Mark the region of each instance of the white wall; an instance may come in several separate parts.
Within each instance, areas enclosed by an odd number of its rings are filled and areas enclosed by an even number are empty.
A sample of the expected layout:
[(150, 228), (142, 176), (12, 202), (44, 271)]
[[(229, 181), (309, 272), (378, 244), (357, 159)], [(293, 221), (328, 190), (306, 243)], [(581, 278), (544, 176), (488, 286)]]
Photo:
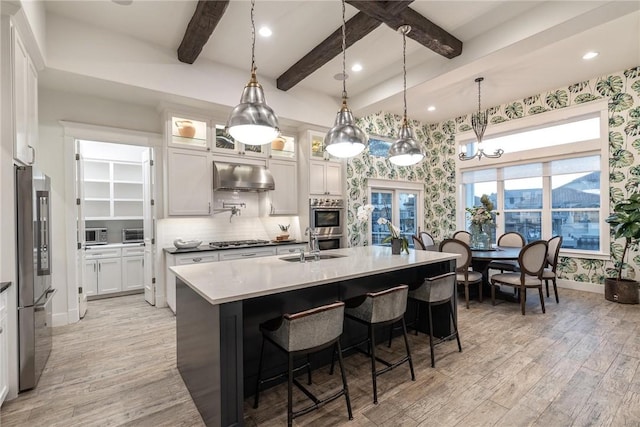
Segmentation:
[(39, 95), (39, 148), (37, 156), (37, 166), (52, 179), (52, 192), (52, 285), (59, 290), (53, 302), (54, 325), (66, 324), (69, 312), (73, 308), (68, 305), (69, 296), (67, 292), (68, 275), (74, 273), (67, 271), (67, 234), (76, 230), (67, 230), (66, 217), (75, 213), (68, 210), (67, 200), (73, 198), (73, 194), (66, 194), (65, 169), (74, 167), (74, 158), (65, 158), (64, 139), (63, 129), (59, 122), (61, 120), (158, 133), (162, 132), (161, 114), (153, 108), (119, 102), (89, 96), (42, 89)]

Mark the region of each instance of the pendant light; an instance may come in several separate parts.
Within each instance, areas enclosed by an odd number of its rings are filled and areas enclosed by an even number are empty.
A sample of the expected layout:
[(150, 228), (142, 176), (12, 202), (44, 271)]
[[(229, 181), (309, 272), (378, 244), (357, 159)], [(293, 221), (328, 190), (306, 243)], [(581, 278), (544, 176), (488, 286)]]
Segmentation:
[(406, 36), (412, 28), (408, 25), (402, 25), (397, 30), (403, 34), (403, 90), (404, 112), (402, 124), (399, 131), (399, 137), (391, 146), (388, 152), (388, 158), (391, 163), (400, 166), (406, 166), (413, 165), (419, 162), (424, 158), (424, 154), (416, 137), (407, 117), (406, 84)]
[(362, 152), (368, 145), (368, 138), (364, 131), (355, 125), (355, 121), (352, 113), (347, 104), (346, 77), (346, 33), (345, 10), (345, 1), (342, 0), (342, 74), (340, 77), (343, 83), (342, 98), (342, 105), (336, 117), (334, 125), (325, 136), (324, 141), (326, 151), (334, 157), (345, 158), (356, 156)]
[(226, 131), (236, 140), (244, 144), (251, 145), (262, 145), (270, 143), (278, 136), (279, 132), (278, 118), (272, 109), (267, 105), (262, 87), (257, 81), (255, 61), (255, 29), (254, 14), (255, 0), (251, 0), (251, 7), (252, 44), (251, 51), (251, 76), (249, 81), (243, 90), (239, 104), (233, 109), (228, 119), (226, 126)]
[(464, 161), (476, 158), (480, 161), (482, 157), (493, 158), (499, 158), (505, 151), (501, 149), (497, 149), (493, 154), (486, 154), (480, 146), (488, 123), (488, 110), (481, 111), (481, 83), (484, 79), (483, 77), (479, 77), (474, 80), (478, 85), (478, 112), (471, 115), (471, 121), (472, 127), (477, 138), (478, 150), (474, 155), (469, 156), (465, 153), (459, 153), (459, 159)]

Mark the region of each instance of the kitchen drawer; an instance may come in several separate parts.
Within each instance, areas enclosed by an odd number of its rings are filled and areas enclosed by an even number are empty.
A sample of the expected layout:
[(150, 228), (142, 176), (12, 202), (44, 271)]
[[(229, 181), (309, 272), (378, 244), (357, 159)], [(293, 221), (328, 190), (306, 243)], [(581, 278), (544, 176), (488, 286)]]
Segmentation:
[(0, 318), (2, 318), (7, 308), (8, 296), (8, 292), (3, 292), (1, 293), (0, 294)]
[(301, 249), (305, 251), (307, 251), (307, 244), (298, 244), (294, 245), (276, 246), (276, 254), (279, 255), (284, 255), (299, 254)]
[(106, 258), (121, 257), (122, 253), (122, 248), (106, 248), (102, 249), (96, 248), (89, 249), (88, 247), (85, 251), (85, 259), (97, 259)]
[(191, 254), (185, 255), (175, 256), (175, 265), (185, 265), (197, 263), (218, 262), (219, 258), (217, 253), (208, 253), (204, 254), (196, 254), (198, 255)]
[(122, 248), (122, 255), (123, 257), (132, 256), (137, 256), (144, 255), (144, 246), (136, 246), (134, 247), (126, 247)]
[(276, 248), (272, 247), (259, 247), (255, 248), (247, 249), (231, 250), (225, 251), (220, 254), (220, 261), (240, 259), (250, 258), (254, 257), (258, 257), (271, 256), (276, 255)]

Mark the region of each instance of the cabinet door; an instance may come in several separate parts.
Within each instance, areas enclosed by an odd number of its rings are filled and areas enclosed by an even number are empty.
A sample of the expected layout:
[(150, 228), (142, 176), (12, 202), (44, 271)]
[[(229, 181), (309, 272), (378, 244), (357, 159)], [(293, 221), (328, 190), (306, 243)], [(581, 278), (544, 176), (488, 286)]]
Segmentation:
[(3, 292), (0, 296), (0, 404), (1, 406), (8, 393), (8, 369), (9, 365), (8, 360), (9, 356), (8, 343), (8, 339), (7, 318), (6, 314), (7, 292)]
[(12, 33), (13, 39), (13, 85), (14, 97), (13, 101), (14, 113), (14, 158), (26, 164), (30, 164), (32, 161), (31, 154), (28, 142), (28, 112), (27, 108), (28, 100), (27, 85), (29, 62), (28, 54), (15, 29)]
[(249, 258), (269, 256), (276, 255), (276, 248), (272, 247), (263, 247), (259, 248), (244, 249), (223, 251), (220, 255), (220, 261), (241, 259), (245, 259)]
[(98, 289), (98, 271), (97, 260), (86, 260), (84, 264), (83, 275), (83, 281), (84, 293), (89, 296), (97, 295)]
[(325, 175), (325, 186), (326, 194), (333, 195), (342, 195), (342, 165), (337, 163), (326, 163), (325, 168), (326, 168)]
[(326, 172), (326, 164), (323, 160), (323, 162), (310, 162), (309, 169), (310, 176), (309, 179), (309, 194), (317, 194), (321, 195), (326, 194), (325, 186)]
[(166, 254), (165, 259), (166, 270), (165, 271), (165, 279), (167, 304), (172, 311), (176, 314), (176, 277), (169, 269), (169, 267), (177, 265), (185, 265), (199, 263), (218, 262), (218, 253), (211, 252), (207, 252), (204, 254), (199, 253), (176, 255)]
[(288, 214), (297, 215), (297, 178), (296, 174), (297, 166), (295, 162), (271, 160), (269, 163), (269, 169), (273, 176), (275, 184), (275, 190), (270, 191), (271, 206), (270, 207), (270, 214), (275, 215)]
[(122, 288), (121, 258), (108, 258), (98, 260), (98, 293), (99, 295), (116, 292), (120, 292)]
[(38, 142), (38, 79), (37, 72), (32, 62), (29, 60), (27, 63), (26, 90), (27, 102), (26, 101), (27, 135), (27, 147), (29, 151), (29, 163), (35, 163), (35, 153)]
[(122, 290), (124, 291), (142, 289), (144, 286), (144, 256), (122, 257)]
[(170, 149), (168, 153), (168, 215), (182, 216), (195, 215), (210, 215), (211, 211), (212, 183), (212, 163), (206, 153), (174, 149)]

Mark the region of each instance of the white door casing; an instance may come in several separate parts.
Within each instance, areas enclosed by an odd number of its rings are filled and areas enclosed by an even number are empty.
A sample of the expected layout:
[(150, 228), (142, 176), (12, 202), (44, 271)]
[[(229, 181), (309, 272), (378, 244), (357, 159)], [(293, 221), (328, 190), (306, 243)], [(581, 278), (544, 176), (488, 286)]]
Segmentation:
[(143, 217), (144, 239), (144, 257), (143, 261), (144, 273), (144, 291), (145, 299), (149, 304), (154, 305), (156, 300), (154, 269), (155, 253), (156, 253), (155, 242), (155, 229), (156, 219), (155, 196), (155, 170), (154, 152), (152, 148), (148, 148), (143, 154), (142, 162), (143, 166)]

